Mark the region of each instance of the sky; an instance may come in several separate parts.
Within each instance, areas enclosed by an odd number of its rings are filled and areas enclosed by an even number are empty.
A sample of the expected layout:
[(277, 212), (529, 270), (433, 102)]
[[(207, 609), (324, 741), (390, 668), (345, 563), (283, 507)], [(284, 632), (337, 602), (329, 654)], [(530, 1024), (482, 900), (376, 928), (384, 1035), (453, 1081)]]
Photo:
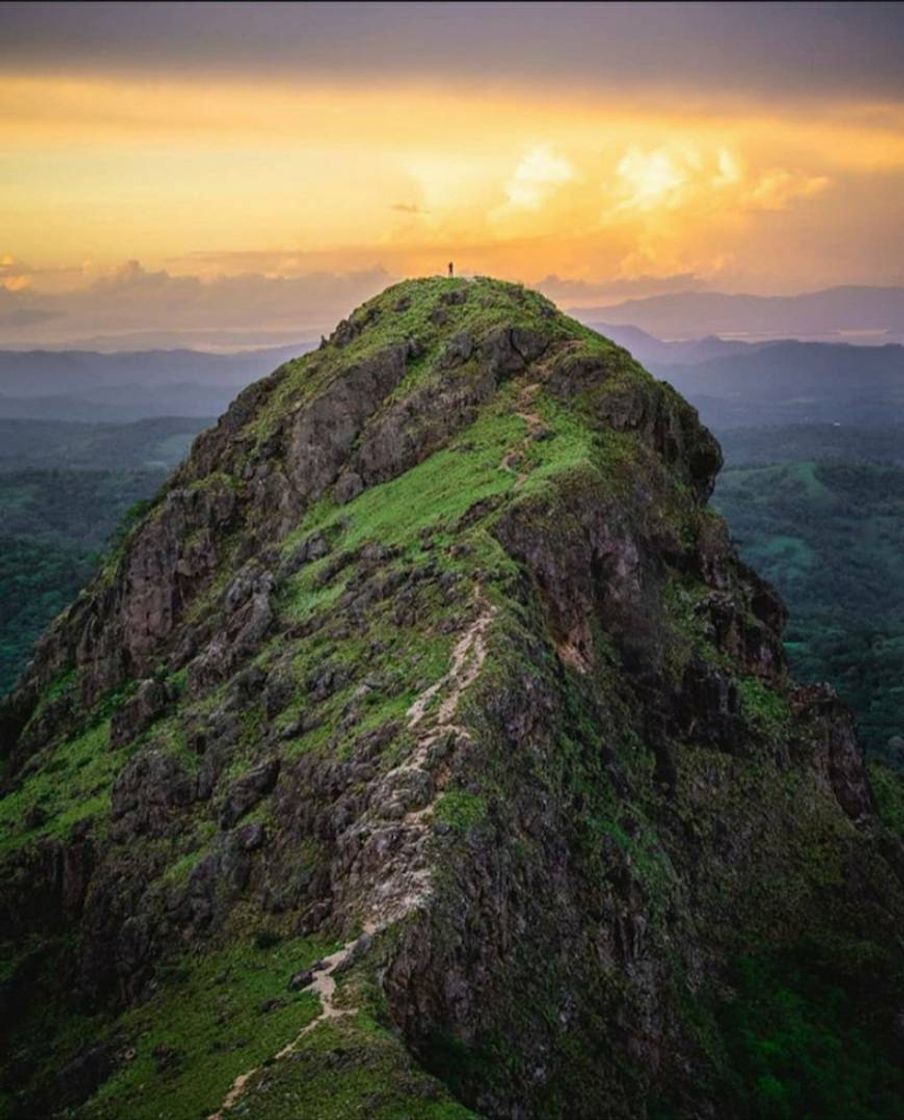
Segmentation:
[(282, 329), (301, 323), (327, 322), (397, 277), (439, 272), (451, 258), (463, 273), (486, 273), (539, 285), (563, 305), (590, 305), (661, 292), (695, 289), (781, 294), (846, 284), (904, 285), (904, 4), (581, 4), (559, 3), (121, 4), (7, 3), (0, 6), (0, 342), (64, 333), (63, 320), (83, 316), (83, 333), (133, 331), (171, 321), (184, 331)]

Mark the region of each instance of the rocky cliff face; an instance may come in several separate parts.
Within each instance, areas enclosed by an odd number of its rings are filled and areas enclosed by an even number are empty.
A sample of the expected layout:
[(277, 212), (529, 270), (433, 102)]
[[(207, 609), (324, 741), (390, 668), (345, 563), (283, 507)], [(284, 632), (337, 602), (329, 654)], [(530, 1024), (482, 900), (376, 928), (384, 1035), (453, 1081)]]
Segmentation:
[(0, 813), (0, 930), (9, 947), (3, 1018), (10, 1027), (4, 1104), (9, 1117), (364, 1117), (609, 1118), (803, 1115), (865, 1117), (900, 1115), (900, 924), (904, 914), (901, 840), (879, 819), (849, 716), (830, 692), (790, 681), (780, 642), (785, 611), (771, 589), (738, 561), (722, 522), (705, 506), (721, 456), (691, 407), (612, 344), (563, 316), (535, 292), (487, 280), (429, 280), (399, 284), (360, 309), (319, 349), (245, 391), (176, 474), (97, 579), (49, 632), (1, 718), (7, 764)]

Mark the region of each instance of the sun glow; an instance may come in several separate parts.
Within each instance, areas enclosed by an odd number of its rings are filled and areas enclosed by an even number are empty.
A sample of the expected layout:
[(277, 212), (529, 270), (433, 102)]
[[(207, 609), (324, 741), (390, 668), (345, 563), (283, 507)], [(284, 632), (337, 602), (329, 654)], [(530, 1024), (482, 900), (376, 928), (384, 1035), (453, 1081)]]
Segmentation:
[[(433, 270), (452, 247), (467, 268), (530, 280), (554, 272), (575, 277), (661, 275), (680, 271), (736, 283), (790, 281), (781, 263), (793, 231), (797, 270), (813, 283), (831, 281), (845, 252), (837, 237), (839, 212), (858, 215), (850, 236), (883, 241), (871, 232), (882, 208), (866, 204), (872, 193), (893, 191), (904, 172), (904, 133), (898, 108), (836, 104), (823, 110), (768, 112), (740, 102), (723, 106), (719, 113), (647, 103), (502, 89), (467, 92), (413, 85), (248, 84), (240, 81), (97, 79), (32, 75), (0, 78), (0, 142), (4, 223), (0, 248), (24, 266), (2, 272), (6, 288), (59, 284), (62, 267), (75, 285), (131, 256), (171, 272), (214, 275), (254, 270), (276, 275), (382, 266), (395, 275)], [(802, 244), (794, 220), (805, 213), (809, 242)]]

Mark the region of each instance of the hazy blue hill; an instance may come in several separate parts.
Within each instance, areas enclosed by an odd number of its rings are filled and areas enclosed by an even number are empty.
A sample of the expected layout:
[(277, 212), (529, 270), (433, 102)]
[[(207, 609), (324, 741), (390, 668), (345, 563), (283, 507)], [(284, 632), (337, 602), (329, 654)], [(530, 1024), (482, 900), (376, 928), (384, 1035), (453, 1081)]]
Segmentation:
[(239, 392), (230, 386), (202, 386), (185, 384), (180, 386), (121, 386), (92, 390), (84, 395), (17, 398), (0, 396), (0, 419), (15, 420), (65, 420), (83, 423), (129, 424), (142, 419), (180, 415), (202, 420), (223, 410)]
[(174, 384), (196, 381), (229, 383), (238, 388), (308, 348), (309, 344), (299, 343), (287, 347), (269, 348), (229, 354), (219, 354), (189, 349), (128, 351), (111, 353), (82, 350), (42, 350), (22, 351), (0, 350), (0, 387), (5, 395), (22, 397), (56, 395), (66, 387), (70, 392), (122, 384), (152, 382), (159, 384)]
[(689, 368), (673, 371), (687, 391), (730, 397), (743, 393), (752, 398), (766, 399), (785, 398), (803, 393), (833, 397), (856, 393), (886, 394), (904, 400), (904, 345), (858, 346), (786, 340), (748, 348), (742, 351), (708, 359)]
[[(698, 407), (705, 422), (717, 430), (738, 426), (836, 422), (875, 425), (904, 422), (904, 345), (854, 346), (845, 344), (787, 341), (753, 344), (716, 337), (664, 341), (633, 325), (595, 324), (595, 328), (625, 347), (657, 376), (672, 383)], [(81, 351), (0, 352), (0, 418), (123, 423), (145, 418), (180, 415), (204, 420), (223, 411), (241, 388), (282, 362), (308, 349), (308, 344), (221, 355), (182, 350), (110, 354)]]
[(0, 418), (126, 422), (152, 416), (187, 416), (203, 418), (219, 415), (243, 387), (284, 362), (311, 348), (308, 342), (285, 347), (260, 349), (236, 354), (217, 354), (188, 350), (155, 350), (109, 354), (90, 351), (0, 351)]
[(870, 332), (874, 340), (901, 341), (904, 337), (904, 287), (840, 286), (819, 291), (785, 296), (766, 296), (686, 291), (627, 300), (613, 305), (583, 310), (580, 314), (583, 319), (612, 324), (631, 324), (662, 338), (693, 339), (715, 334), (762, 338), (805, 337), (829, 339), (860, 332)]
[(748, 352), (757, 344), (711, 336), (687, 340), (663, 340), (633, 325), (607, 323), (594, 320), (579, 312), (576, 317), (601, 334), (629, 350), (636, 359), (646, 366), (653, 367), (660, 365), (695, 365), (714, 358)]
[[(713, 336), (697, 338), (660, 338), (635, 325), (604, 323), (583, 311), (581, 319), (628, 350), (654, 374), (672, 384), (697, 406), (705, 423), (717, 430), (742, 426), (850, 423), (874, 426), (904, 422), (904, 346), (893, 343), (882, 345), (853, 345), (842, 342), (806, 342), (793, 337), (779, 341), (749, 342)], [(788, 334), (805, 333), (802, 328), (791, 327)]]
[(705, 423), (716, 430), (730, 427), (799, 424), (848, 424), (866, 426), (883, 426), (904, 423), (904, 347), (899, 345), (867, 346), (784, 341), (755, 347), (693, 365), (651, 362), (652, 372), (671, 383), (698, 408)]

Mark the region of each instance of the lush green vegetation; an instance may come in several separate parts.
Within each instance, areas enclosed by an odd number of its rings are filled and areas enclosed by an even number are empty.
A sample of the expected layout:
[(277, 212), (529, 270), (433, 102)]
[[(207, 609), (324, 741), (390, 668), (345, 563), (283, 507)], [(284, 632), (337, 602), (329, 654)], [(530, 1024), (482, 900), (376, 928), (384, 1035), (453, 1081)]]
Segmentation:
[(904, 384), (901, 377), (902, 348), (896, 345), (864, 346), (810, 343), (786, 340), (751, 347), (686, 366), (652, 362), (653, 372), (667, 379), (698, 406), (705, 423), (718, 430), (764, 425), (883, 428), (904, 423)]
[(866, 428), (838, 424), (801, 423), (778, 426), (715, 428), (728, 466), (752, 465), (825, 459), (875, 462), (886, 461), (904, 465), (904, 427), (896, 426)]
[(163, 417), (126, 424), (96, 424), (59, 421), (0, 419), (0, 695), (8, 690), (24, 667), (35, 642), (50, 621), (66, 607), (90, 579), (109, 540), (126, 511), (155, 492), (167, 474), (184, 457), (195, 435), (208, 422), (193, 418)]
[(125, 1112), (136, 1120), (155, 1120), (162, 1115), (190, 1120), (216, 1110), (236, 1076), (269, 1059), (274, 1051), (297, 1034), (320, 1013), (320, 1004), (314, 992), (288, 992), (285, 984), (294, 971), (308, 966), (331, 947), (296, 938), (269, 944), (260, 937), (254, 942), (188, 959), (171, 967), (160, 991), (123, 1017), (119, 1028), (128, 1040), (130, 1060), (107, 1082), (86, 1111), (88, 1117), (117, 1118)]
[(92, 556), (76, 548), (8, 537), (0, 537), (0, 693), (7, 691), (27, 662), (32, 646), (50, 620), (63, 610), (88, 580), (94, 568)]
[(65, 835), (75, 822), (105, 814), (109, 808), (110, 786), (120, 764), (109, 749), (109, 720), (105, 720), (61, 746), (51, 761), (27, 774), (18, 789), (5, 795), (0, 802), (0, 851), (41, 834)]
[(904, 468), (867, 462), (810, 461), (728, 468), (720, 477), (713, 502), (726, 517), (747, 562), (777, 587), (791, 610), (786, 642), (795, 673), (804, 681), (828, 680), (854, 708), (865, 743), (876, 753), (889, 753), (888, 740), (904, 730)]
[[(287, 980), (298, 970), (309, 966), (333, 947), (321, 942), (295, 937), (254, 937), (247, 935), (230, 945), (201, 955), (189, 954), (162, 969), (161, 984), (151, 997), (122, 1017), (114, 1034), (100, 1018), (75, 1017), (70, 1026), (76, 1035), (91, 1034), (101, 1050), (109, 1049), (118, 1056), (119, 1071), (107, 1081), (85, 1114), (97, 1120), (117, 1120), (126, 1115), (137, 1120), (192, 1120), (211, 1114), (220, 1104), (236, 1076), (268, 1060), (276, 1049), (295, 1036), (320, 1013), (319, 1001), (311, 991), (287, 991)], [(59, 1030), (59, 1023), (37, 1014), (29, 1026), (32, 1035)], [(34, 1071), (36, 1084), (57, 1074), (51, 1063)]]
[[(733, 1073), (745, 1087), (741, 1095), (746, 1105), (743, 1116), (756, 1120), (874, 1120), (894, 1115), (904, 1096), (904, 1073), (892, 1056), (892, 1049), (877, 1046), (875, 1025), (864, 1021), (861, 984), (870, 984), (869, 975), (840, 977), (837, 955), (826, 961), (816, 945), (802, 945), (794, 953), (765, 957), (745, 957), (737, 963), (734, 978), (736, 998), (724, 1006), (721, 1017)], [(857, 948), (852, 945), (847, 958), (856, 974)]]
[(6, 537), (63, 544), (94, 551), (101, 549), (127, 509), (156, 491), (166, 476), (163, 471), (94, 471), (90, 472), (54, 470), (22, 472), (0, 475), (0, 517)]
[(191, 417), (154, 417), (131, 423), (119, 424), (72, 422), (60, 420), (10, 419), (0, 418), (0, 472), (19, 472), (24, 469), (105, 470), (119, 471), (173, 469), (187, 453), (194, 436), (211, 421)]
[(0, 694), (9, 689), (29, 658), (32, 646), (50, 621), (71, 602), (89, 579), (110, 536), (130, 506), (156, 492), (166, 474), (162, 471), (80, 471), (50, 470), (0, 474), (0, 628)]

